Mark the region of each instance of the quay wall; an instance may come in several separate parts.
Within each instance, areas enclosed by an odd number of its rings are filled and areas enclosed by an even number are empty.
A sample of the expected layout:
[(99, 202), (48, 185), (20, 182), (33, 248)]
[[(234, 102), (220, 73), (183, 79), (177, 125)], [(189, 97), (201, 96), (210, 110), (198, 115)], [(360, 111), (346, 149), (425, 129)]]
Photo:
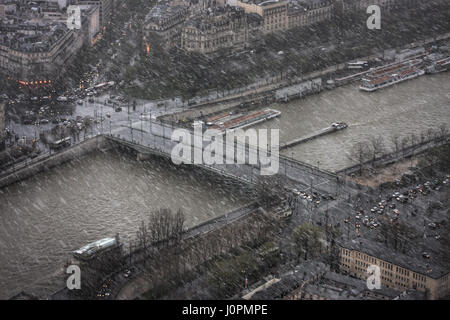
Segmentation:
[(104, 137), (99, 135), (85, 140), (61, 151), (56, 153), (50, 154), (31, 163), (0, 178), (0, 188), (1, 188), (30, 177), (38, 173), (59, 165), (91, 152), (99, 149), (104, 150)]

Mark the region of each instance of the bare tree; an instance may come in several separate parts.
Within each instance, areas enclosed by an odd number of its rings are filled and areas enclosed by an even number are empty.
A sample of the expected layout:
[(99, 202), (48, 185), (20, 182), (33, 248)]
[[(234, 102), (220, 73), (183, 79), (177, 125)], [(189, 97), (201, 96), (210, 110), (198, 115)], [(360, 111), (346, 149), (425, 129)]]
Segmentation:
[(376, 158), (383, 155), (385, 147), (384, 144), (384, 140), (382, 136), (380, 134), (379, 136), (370, 138), (370, 142), (372, 147), (371, 151), (372, 153), (372, 165), (374, 165)]
[(400, 148), (400, 146), (399, 135), (395, 134), (392, 137), (391, 135), (391, 140), (394, 145), (395, 149), (395, 152), (399, 152)]
[(448, 129), (446, 125), (447, 124), (441, 124), (439, 128), (439, 133), (440, 137), (443, 137), (447, 135), (448, 133)]
[(426, 140), (426, 133), (423, 131), (421, 131), (420, 136), (420, 143), (423, 144)]
[(407, 147), (409, 141), (409, 137), (404, 137), (401, 141), (401, 148), (404, 156), (405, 150)]
[(430, 128), (430, 129), (427, 130), (426, 133), (427, 140), (430, 141), (434, 139), (435, 134), (434, 130)]
[(362, 169), (363, 165), (370, 157), (370, 150), (367, 142), (357, 142), (352, 148), (349, 155), (349, 159), (352, 161), (356, 161), (359, 166), (360, 166), (359, 171), (360, 176), (362, 173)]
[(185, 216), (182, 210), (180, 208), (174, 215), (170, 209), (158, 209), (150, 214), (147, 225), (143, 221), (137, 233), (138, 242), (141, 248), (147, 249), (148, 245), (164, 246), (164, 247), (170, 244), (180, 242), (184, 229)]

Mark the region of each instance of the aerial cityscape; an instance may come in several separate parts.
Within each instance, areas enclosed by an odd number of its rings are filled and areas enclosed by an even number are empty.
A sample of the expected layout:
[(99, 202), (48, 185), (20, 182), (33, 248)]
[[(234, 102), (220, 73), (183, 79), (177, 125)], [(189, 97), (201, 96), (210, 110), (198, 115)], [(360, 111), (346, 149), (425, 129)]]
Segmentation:
[(260, 300), (449, 300), (450, 291), (450, 0), (0, 0), (0, 267), (0, 300), (234, 300), (253, 305), (251, 310), (228, 304), (226, 310), (203, 309), (184, 304), (180, 315), (267, 314)]

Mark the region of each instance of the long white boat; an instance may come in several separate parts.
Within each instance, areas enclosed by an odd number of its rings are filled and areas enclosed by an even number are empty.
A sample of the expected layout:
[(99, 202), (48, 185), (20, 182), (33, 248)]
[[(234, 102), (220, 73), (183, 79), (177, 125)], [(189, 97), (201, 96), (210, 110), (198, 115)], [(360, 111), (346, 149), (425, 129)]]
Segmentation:
[(441, 59), (436, 61), (430, 66), (426, 69), (426, 73), (432, 74), (437, 73), (443, 72), (449, 70), (450, 66), (450, 57), (446, 57), (448, 58)]
[(273, 118), (280, 116), (281, 112), (277, 110), (271, 109), (266, 109), (264, 110), (256, 111), (248, 113), (224, 114), (211, 118), (207, 120), (207, 126), (210, 128), (219, 130), (223, 133), (230, 132), (237, 129), (242, 129)]
[(364, 91), (371, 92), (384, 88), (391, 86), (404, 81), (418, 77), (425, 74), (424, 70), (415, 67), (411, 68), (398, 73), (383, 75), (377, 78), (363, 78), (362, 83), (359, 88)]

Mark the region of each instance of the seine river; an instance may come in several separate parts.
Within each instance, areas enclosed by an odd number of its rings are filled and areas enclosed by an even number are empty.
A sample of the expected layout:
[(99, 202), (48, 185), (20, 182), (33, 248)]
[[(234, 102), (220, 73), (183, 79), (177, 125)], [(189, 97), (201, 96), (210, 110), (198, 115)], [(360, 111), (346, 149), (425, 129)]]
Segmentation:
[(357, 84), (344, 86), (302, 99), (294, 100), (286, 104), (278, 104), (271, 106), (283, 112), (279, 118), (259, 124), (253, 128), (267, 128), (280, 129), (280, 141), (285, 142), (304, 136), (329, 126), (333, 122), (345, 121), (349, 126), (347, 129), (324, 136), (282, 151), (285, 156), (293, 157), (301, 161), (332, 171), (336, 171), (352, 165), (348, 155), (353, 145), (359, 141), (367, 140), (374, 136), (382, 135), (387, 149), (392, 149), (391, 136), (398, 135), (402, 138), (413, 133), (417, 135), (422, 131), (432, 128), (436, 128), (445, 123), (450, 131), (450, 72), (433, 75), (427, 75), (386, 88), (372, 93), (360, 91)]
[(0, 298), (4, 299), (23, 289), (38, 294), (46, 294), (58, 288), (59, 282), (57, 277), (72, 251), (90, 242), (119, 233), (122, 240), (126, 241), (134, 236), (141, 221), (146, 219), (151, 211), (158, 208), (170, 208), (175, 211), (180, 207), (185, 211), (187, 228), (246, 204), (249, 200), (242, 191), (228, 187), (224, 182), (214, 183), (198, 172), (182, 169), (158, 162), (138, 162), (133, 158), (111, 152), (105, 153), (95, 152), (0, 190)]
[[(153, 210), (158, 208), (185, 209), (187, 226), (191, 226), (246, 204), (249, 200), (241, 190), (232, 189), (224, 183), (213, 183), (205, 176), (197, 172), (178, 169), (158, 162), (138, 162), (133, 158), (111, 153), (97, 152), (39, 174), (29, 179), (0, 190), (0, 298), (6, 298), (22, 289), (38, 293), (47, 293), (58, 287), (55, 277), (73, 250), (89, 242), (118, 233), (126, 241), (134, 235), (140, 222)], [(373, 93), (361, 92), (356, 84), (342, 87), (290, 103), (271, 106), (282, 111), (282, 115), (277, 119), (258, 124), (255, 128), (269, 128), (280, 129), (280, 141), (285, 142), (324, 128), (337, 121), (348, 122), (348, 128), (285, 150), (284, 154), (331, 171), (336, 171), (352, 164), (348, 157), (349, 151), (356, 142), (366, 140), (373, 136), (382, 135), (388, 148), (392, 148), (391, 137), (395, 135), (402, 137), (450, 123), (450, 72), (422, 77)]]

